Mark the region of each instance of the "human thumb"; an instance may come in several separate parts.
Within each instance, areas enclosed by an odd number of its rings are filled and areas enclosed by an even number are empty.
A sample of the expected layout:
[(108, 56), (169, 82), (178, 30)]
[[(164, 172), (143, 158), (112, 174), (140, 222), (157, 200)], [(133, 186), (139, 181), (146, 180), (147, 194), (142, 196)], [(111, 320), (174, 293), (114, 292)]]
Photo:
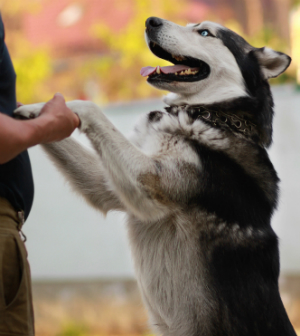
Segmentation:
[(59, 97), (64, 99), (65, 100), (63, 95), (61, 93), (57, 92), (58, 93), (55, 93), (53, 98)]

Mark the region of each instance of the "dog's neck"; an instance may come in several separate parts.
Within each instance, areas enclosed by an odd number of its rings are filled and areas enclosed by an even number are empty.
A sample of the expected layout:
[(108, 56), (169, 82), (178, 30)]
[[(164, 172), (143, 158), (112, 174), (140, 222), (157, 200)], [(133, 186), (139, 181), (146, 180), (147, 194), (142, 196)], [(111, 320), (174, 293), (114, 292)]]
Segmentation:
[(246, 113), (241, 112), (237, 113), (230, 113), (217, 109), (206, 106), (200, 105), (183, 105), (181, 106), (170, 106), (165, 108), (168, 113), (177, 115), (179, 111), (183, 111), (187, 113), (192, 119), (200, 119), (211, 126), (217, 128), (224, 130), (230, 131), (236, 134), (240, 134), (244, 137), (251, 140), (256, 143), (262, 145), (259, 140), (259, 132), (257, 126), (248, 118)]
[(243, 85), (235, 85), (226, 83), (222, 83), (225, 85), (219, 85), (221, 84), (216, 82), (214, 86), (206, 86), (204, 85), (198, 88), (198, 92), (194, 93), (189, 92), (181, 93), (169, 92), (163, 99), (164, 103), (168, 105), (197, 105), (200, 103), (204, 105), (219, 104), (223, 102), (230, 101), (244, 97), (249, 97)]

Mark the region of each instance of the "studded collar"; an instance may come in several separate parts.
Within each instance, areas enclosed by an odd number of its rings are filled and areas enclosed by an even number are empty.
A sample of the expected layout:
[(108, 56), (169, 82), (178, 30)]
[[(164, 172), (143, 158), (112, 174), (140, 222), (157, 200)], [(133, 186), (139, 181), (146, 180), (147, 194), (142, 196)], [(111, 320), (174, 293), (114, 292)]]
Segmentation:
[(187, 112), (193, 119), (200, 119), (214, 127), (222, 129), (228, 129), (235, 133), (239, 133), (246, 137), (251, 139), (256, 142), (259, 138), (258, 130), (256, 125), (248, 119), (241, 113), (240, 115), (234, 114), (230, 114), (226, 112), (218, 110), (217, 111), (203, 106), (189, 105), (184, 105), (182, 106), (173, 106), (165, 107), (166, 111), (171, 114), (178, 114), (179, 110)]

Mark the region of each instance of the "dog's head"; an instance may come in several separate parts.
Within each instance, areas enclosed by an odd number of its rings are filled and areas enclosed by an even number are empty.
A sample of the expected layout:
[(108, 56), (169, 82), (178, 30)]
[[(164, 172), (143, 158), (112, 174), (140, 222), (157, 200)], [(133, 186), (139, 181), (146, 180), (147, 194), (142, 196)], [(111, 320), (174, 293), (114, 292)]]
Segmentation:
[[(149, 17), (146, 22), (146, 29), (145, 34), (147, 43), (153, 54), (160, 58), (170, 61), (175, 66), (163, 67), (146, 67), (141, 70), (141, 74), (148, 77), (148, 83), (159, 89), (171, 91), (165, 98), (165, 102), (170, 105), (205, 105), (232, 101), (242, 98), (250, 98), (255, 105), (256, 111), (267, 108), (262, 106), (267, 97), (265, 90), (269, 91), (268, 79), (279, 75), (286, 70), (292, 59), (285, 54), (266, 48), (256, 48), (252, 46), (236, 33), (218, 24), (207, 21), (197, 24), (189, 24), (185, 27), (166, 20), (155, 17)], [(271, 110), (260, 117), (265, 120), (264, 124), (271, 124), (273, 113), (272, 109), (273, 103), (270, 95), (269, 104)], [(271, 133), (266, 140), (266, 144), (271, 142)]]

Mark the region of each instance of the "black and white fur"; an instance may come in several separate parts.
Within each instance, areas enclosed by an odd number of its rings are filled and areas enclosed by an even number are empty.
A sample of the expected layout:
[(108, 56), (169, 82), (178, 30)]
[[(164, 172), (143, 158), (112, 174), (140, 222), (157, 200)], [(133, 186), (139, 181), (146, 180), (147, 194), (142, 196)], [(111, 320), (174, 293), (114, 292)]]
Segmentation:
[[(93, 102), (75, 101), (66, 104), (81, 118), (81, 129), (91, 141), (96, 153), (90, 153), (71, 138), (43, 146), (50, 157), (76, 190), (91, 204), (104, 213), (113, 210), (126, 211), (128, 229), (138, 282), (151, 323), (157, 334), (177, 336), (277, 336), (296, 335), (285, 311), (278, 291), (279, 263), (278, 240), (271, 226), (271, 218), (277, 203), (278, 191), (278, 178), (265, 148), (270, 145), (272, 137), (273, 102), (267, 78), (278, 76), (290, 65), (290, 57), (267, 48), (255, 49), (238, 35), (222, 26), (211, 22), (183, 27), (159, 18), (149, 18), (146, 23), (146, 38), (149, 45), (160, 46), (169, 54), (201, 60), (207, 69), (199, 81), (181, 78), (177, 81), (166, 75), (149, 76), (148, 80), (153, 86), (172, 92), (164, 99), (172, 110), (151, 112), (140, 120), (131, 139), (126, 139), (111, 123)], [(190, 105), (200, 105), (210, 110), (215, 109), (247, 118), (257, 125), (259, 139), (254, 140), (230, 129), (210, 125), (187, 109)], [(38, 115), (43, 104), (20, 107), (16, 112), (24, 116)], [(203, 30), (210, 32), (207, 36), (200, 35)]]

